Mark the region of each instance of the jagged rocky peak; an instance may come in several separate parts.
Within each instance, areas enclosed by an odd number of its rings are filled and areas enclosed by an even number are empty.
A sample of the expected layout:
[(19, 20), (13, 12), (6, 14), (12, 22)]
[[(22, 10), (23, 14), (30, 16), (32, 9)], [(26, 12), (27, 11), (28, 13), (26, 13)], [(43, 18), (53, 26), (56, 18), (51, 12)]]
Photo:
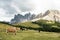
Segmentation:
[(30, 20), (32, 20), (36, 18), (36, 15), (34, 14), (32, 14), (30, 18)]
[(50, 10), (47, 10), (43, 15), (43, 17), (49, 14), (50, 12)]
[(25, 19), (29, 19), (31, 17), (31, 13), (29, 12), (30, 13), (26, 13), (24, 16)]
[(60, 11), (56, 10), (48, 10), (42, 15), (45, 16), (49, 14), (53, 14), (52, 15), (56, 14), (60, 14)]
[(25, 17), (24, 16), (20, 14), (16, 14), (18, 15), (15, 15), (13, 19), (12, 18), (10, 23), (16, 23), (22, 20), (19, 20)]
[(15, 18), (22, 18), (24, 16), (20, 14), (18, 14), (13, 17)]
[(20, 14), (15, 15), (14, 17), (11, 21), (11, 23), (13, 23), (24, 22), (28, 20), (30, 20), (31, 16), (31, 15), (30, 11), (28, 14), (27, 12), (24, 16)]
[(41, 15), (44, 13), (39, 13), (36, 17), (36, 18), (40, 18), (44, 15)]
[(29, 13), (26, 13), (25, 16), (30, 16), (31, 15), (30, 11)]
[(60, 20), (60, 11), (56, 10), (48, 10), (48, 12), (47, 10), (43, 16), (43, 19), (49, 20), (58, 21)]
[(49, 10), (45, 12), (46, 14), (46, 12), (51, 13), (60, 14), (60, 11), (58, 10)]

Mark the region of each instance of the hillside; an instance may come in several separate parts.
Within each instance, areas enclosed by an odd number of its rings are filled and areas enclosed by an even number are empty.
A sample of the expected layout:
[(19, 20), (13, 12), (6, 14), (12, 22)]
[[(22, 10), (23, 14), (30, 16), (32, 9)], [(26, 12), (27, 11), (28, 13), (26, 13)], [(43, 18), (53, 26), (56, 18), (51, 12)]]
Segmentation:
[(34, 24), (31, 22), (27, 22), (23, 23), (19, 23), (15, 25), (25, 26), (23, 27), (29, 27), (36, 28), (41, 27), (39, 25), (35, 24)]
[(10, 25), (9, 24), (4, 22), (0, 22), (0, 32), (2, 29), (2, 32), (4, 28), (5, 29), (9, 27), (14, 27)]
[[(41, 30), (41, 32), (36, 31), (38, 30), (38, 28), (42, 28), (41, 24), (43, 24), (44, 25), (46, 21), (46, 23), (48, 23), (48, 24), (54, 24), (55, 25), (55, 22), (52, 21), (52, 23), (51, 22), (47, 22), (47, 20), (39, 20), (34, 22), (25, 22), (25, 23), (18, 23), (18, 24), (16, 24), (14, 26), (17, 26), (17, 27), (24, 27), (24, 28), (28, 28), (29, 30), (24, 30), (22, 31), (22, 30), (20, 30), (17, 32), (17, 35), (14, 35), (13, 33), (6, 33), (5, 29), (9, 27), (13, 27), (13, 26), (4, 23), (0, 23), (0, 40), (60, 40), (60, 33), (57, 33), (57, 32), (46, 32), (46, 30), (45, 31)], [(58, 27), (57, 25), (56, 27)], [(1, 31), (2, 28), (2, 31)], [(42, 23), (40, 24), (40, 23)], [(44, 23), (44, 24), (43, 23)], [(59, 24), (59, 23), (58, 24)], [(54, 26), (55, 27), (55, 26)], [(60, 28), (60, 27), (59, 27)], [(31, 29), (32, 28), (32, 29)]]
[(49, 20), (40, 20), (33, 22), (29, 22), (19, 23), (14, 26), (16, 26), (28, 29), (35, 30), (47, 31), (52, 32), (60, 32), (60, 23), (58, 22), (53, 21)]

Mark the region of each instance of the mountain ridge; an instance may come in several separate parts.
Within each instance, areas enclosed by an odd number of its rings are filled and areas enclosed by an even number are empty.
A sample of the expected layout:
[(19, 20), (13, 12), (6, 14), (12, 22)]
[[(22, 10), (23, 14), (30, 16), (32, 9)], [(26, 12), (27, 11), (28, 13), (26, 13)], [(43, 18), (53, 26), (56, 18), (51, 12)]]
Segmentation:
[(29, 13), (31, 12), (25, 14), (24, 16), (20, 14), (15, 15), (14, 20), (12, 18), (11, 22), (14, 23), (22, 22), (31, 21), (36, 21), (42, 19), (46, 20), (59, 21), (60, 19), (60, 15), (59, 17), (60, 13), (58, 10), (48, 10), (44, 13), (45, 14), (41, 13), (37, 15)]

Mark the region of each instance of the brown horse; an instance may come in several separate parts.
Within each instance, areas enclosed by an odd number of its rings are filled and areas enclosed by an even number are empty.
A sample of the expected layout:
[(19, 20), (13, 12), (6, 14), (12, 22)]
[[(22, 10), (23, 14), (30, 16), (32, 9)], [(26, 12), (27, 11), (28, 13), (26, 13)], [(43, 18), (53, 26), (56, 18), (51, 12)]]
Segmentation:
[(20, 29), (21, 28), (14, 27), (10, 27), (6, 29), (7, 34), (9, 32), (15, 33), (15, 36), (18, 29), (19, 31)]

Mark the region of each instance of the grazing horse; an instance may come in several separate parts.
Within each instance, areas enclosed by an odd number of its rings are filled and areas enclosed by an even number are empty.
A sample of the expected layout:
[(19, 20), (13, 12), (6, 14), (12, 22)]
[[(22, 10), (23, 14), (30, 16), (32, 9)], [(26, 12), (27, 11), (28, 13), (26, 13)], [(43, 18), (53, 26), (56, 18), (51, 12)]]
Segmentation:
[(9, 32), (15, 33), (15, 36), (18, 29), (19, 31), (20, 29), (21, 28), (13, 27), (11, 27), (9, 28), (6, 29), (7, 34)]

